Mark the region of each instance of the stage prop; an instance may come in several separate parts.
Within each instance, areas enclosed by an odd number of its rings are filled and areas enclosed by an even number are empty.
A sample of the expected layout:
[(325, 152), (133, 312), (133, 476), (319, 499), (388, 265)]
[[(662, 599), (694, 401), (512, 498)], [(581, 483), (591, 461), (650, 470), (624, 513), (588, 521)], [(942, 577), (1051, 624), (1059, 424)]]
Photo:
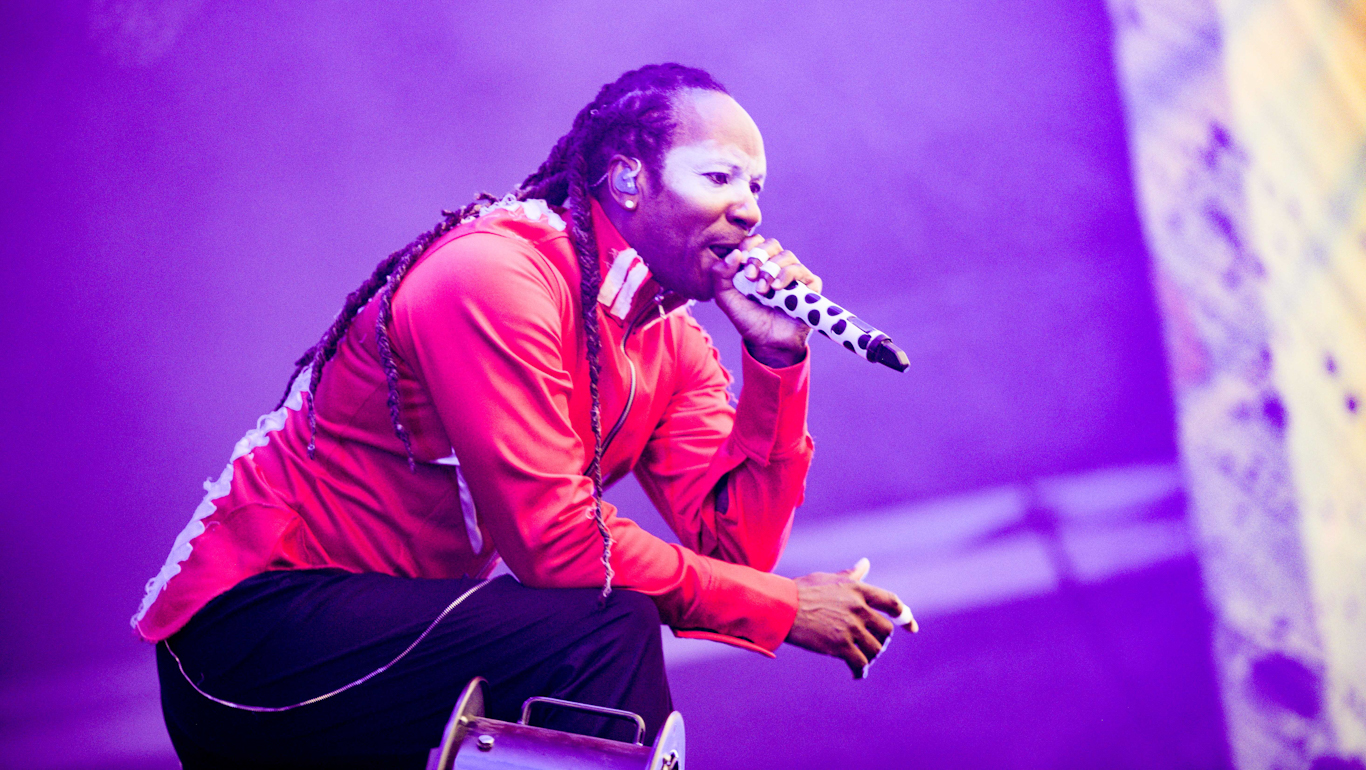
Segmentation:
[(1135, 180), (1165, 329), (1182, 455), (1206, 591), (1213, 617), (1214, 648), (1234, 764), (1241, 770), (1360, 768), (1366, 756), (1366, 440), (1366, 75), (1366, 1), (1352, 0), (1108, 0), (1115, 26), (1115, 59), (1125, 97)]
[[(681, 770), (684, 766), (685, 741), (682, 715), (675, 711), (667, 718), (653, 746), (647, 747), (640, 742), (646, 730), (643, 718), (631, 712), (543, 697), (530, 698), (524, 703), (521, 719), (514, 723), (484, 717), (488, 685), (482, 677), (476, 677), (464, 689), (443, 732), (441, 744), (431, 752), (426, 770), (473, 770), (498, 768), (502, 770), (570, 770), (593, 768), (604, 770)], [(532, 712), (540, 704), (578, 710), (627, 721), (636, 728), (635, 742), (631, 743), (575, 734), (531, 725)]]

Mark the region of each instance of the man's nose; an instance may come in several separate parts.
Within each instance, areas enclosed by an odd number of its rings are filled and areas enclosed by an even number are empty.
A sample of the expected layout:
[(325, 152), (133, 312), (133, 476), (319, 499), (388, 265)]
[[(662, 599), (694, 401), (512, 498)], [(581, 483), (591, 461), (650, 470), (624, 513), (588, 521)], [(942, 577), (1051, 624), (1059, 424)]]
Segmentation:
[(744, 200), (735, 204), (729, 211), (729, 219), (733, 224), (749, 233), (759, 226), (762, 218), (757, 198), (752, 192), (747, 192)]

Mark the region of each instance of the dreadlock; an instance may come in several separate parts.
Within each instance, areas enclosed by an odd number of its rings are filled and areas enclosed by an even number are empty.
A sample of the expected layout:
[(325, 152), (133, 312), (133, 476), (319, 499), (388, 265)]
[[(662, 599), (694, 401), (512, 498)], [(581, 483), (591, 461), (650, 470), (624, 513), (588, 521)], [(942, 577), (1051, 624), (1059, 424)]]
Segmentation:
[[(640, 159), (649, 173), (655, 173), (675, 129), (674, 98), (681, 91), (695, 89), (727, 93), (726, 89), (703, 70), (668, 63), (641, 67), (602, 87), (596, 97), (575, 116), (571, 129), (555, 143), (546, 160), (509, 195), (512, 200), (540, 199), (568, 210), (567, 229), (581, 270), (580, 299), (587, 354), (594, 449), (585, 474), (593, 480), (594, 518), (604, 544), (602, 557), (605, 573), (602, 599), (611, 593), (611, 536), (602, 514), (602, 438), (599, 389), (602, 344), (598, 322), (597, 300), (601, 279), (591, 213), (591, 180), (600, 179), (615, 153)], [(393, 296), (410, 267), (440, 238), (464, 221), (477, 216), (498, 199), (487, 193), (481, 193), (459, 211), (443, 211), (441, 222), (380, 262), (368, 279), (350, 295), (321, 339), (299, 357), (277, 409), (285, 402), (298, 375), (312, 367), (306, 402), (310, 433), (308, 456), (316, 456), (316, 422), (315, 397), (325, 369), (356, 315), (377, 295), (380, 303), (375, 335), (388, 388), (387, 403), (395, 433), (405, 448), (410, 471), (417, 471), (410, 435), (402, 423), (397, 372), (388, 331)]]

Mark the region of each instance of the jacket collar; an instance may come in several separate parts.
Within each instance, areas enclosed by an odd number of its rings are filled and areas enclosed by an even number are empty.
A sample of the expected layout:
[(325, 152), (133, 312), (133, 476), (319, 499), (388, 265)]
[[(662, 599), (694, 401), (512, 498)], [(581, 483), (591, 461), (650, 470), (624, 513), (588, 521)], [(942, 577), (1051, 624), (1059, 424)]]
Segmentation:
[[(599, 255), (599, 265), (602, 275), (598, 301), (606, 314), (622, 324), (634, 319), (649, 307), (653, 306), (662, 289), (654, 279), (642, 259), (620, 234), (595, 199), (590, 199), (592, 217)], [(680, 303), (669, 302), (673, 295), (665, 297), (664, 308), (671, 309)]]

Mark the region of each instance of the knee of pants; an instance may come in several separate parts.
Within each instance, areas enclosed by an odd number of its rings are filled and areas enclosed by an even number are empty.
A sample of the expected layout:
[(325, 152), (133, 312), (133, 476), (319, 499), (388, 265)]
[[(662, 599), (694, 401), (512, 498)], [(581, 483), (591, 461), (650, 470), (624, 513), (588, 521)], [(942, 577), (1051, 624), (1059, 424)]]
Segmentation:
[(650, 597), (638, 592), (627, 590), (614, 590), (609, 598), (608, 606), (613, 612), (611, 625), (619, 632), (615, 635), (631, 642), (631, 646), (647, 646), (652, 643), (658, 644), (661, 622), (658, 608)]

